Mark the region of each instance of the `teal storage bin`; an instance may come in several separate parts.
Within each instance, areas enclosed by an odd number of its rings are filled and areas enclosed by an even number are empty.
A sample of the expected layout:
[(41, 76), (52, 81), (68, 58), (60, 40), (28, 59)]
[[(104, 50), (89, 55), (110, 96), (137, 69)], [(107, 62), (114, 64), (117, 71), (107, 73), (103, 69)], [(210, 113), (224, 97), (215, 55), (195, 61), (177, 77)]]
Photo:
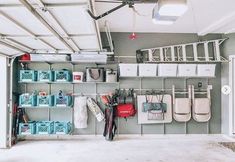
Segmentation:
[(55, 71), (54, 74), (54, 80), (57, 82), (70, 82), (72, 80), (72, 76), (70, 71), (66, 70), (62, 70), (58, 71)]
[(25, 123), (19, 123), (19, 135), (26, 135), (35, 134), (36, 132), (36, 123), (32, 121), (31, 122)]
[(72, 106), (72, 97), (70, 96), (60, 96), (56, 95), (55, 98), (55, 106), (61, 107)]
[(19, 98), (19, 106), (22, 107), (28, 107), (37, 106), (37, 96), (33, 94), (25, 93), (26, 94), (21, 94)]
[(65, 106), (69, 107), (72, 106), (72, 96), (64, 95), (62, 91), (60, 90), (57, 96), (56, 94), (54, 98), (55, 104), (55, 106), (60, 107), (67, 107)]
[(54, 106), (54, 95), (38, 95), (37, 98), (37, 106), (42, 107), (49, 107)]
[(33, 70), (20, 70), (20, 81), (23, 82), (32, 82), (37, 81), (37, 71)]
[(40, 121), (42, 122), (37, 122), (36, 125), (36, 133), (39, 134), (53, 134), (54, 130), (54, 122), (52, 121)]
[(54, 122), (54, 134), (69, 134), (71, 132), (72, 128), (72, 124), (69, 122), (62, 122), (56, 121), (58, 122)]
[(72, 106), (72, 97), (70, 96), (62, 96), (56, 95), (55, 98), (55, 106), (60, 107)]
[(39, 70), (38, 73), (37, 80), (40, 82), (49, 82), (54, 81), (54, 71), (48, 70), (50, 71), (45, 71)]

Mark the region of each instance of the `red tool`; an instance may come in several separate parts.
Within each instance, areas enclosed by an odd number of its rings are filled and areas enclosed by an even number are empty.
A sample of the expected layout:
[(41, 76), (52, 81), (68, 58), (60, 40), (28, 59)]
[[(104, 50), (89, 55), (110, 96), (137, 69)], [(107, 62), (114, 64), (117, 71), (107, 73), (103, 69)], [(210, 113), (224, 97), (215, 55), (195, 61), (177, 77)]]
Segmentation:
[(30, 61), (30, 54), (26, 53), (20, 57), (20, 60), (23, 61)]

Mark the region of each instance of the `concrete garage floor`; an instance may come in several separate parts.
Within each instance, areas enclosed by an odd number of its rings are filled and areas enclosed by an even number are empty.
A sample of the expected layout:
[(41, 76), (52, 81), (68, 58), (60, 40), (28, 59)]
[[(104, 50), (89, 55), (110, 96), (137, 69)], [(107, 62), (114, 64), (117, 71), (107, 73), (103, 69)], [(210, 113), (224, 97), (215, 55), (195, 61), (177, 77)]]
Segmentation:
[(0, 162), (124, 162), (197, 162), (235, 162), (235, 153), (231, 150), (220, 145), (219, 142), (230, 142), (232, 141), (219, 135), (166, 135), (164, 136), (119, 136), (114, 142), (107, 142), (101, 136), (93, 137), (81, 136), (76, 139), (68, 140), (32, 141), (23, 141), (19, 143), (11, 149), (6, 149), (0, 150)]

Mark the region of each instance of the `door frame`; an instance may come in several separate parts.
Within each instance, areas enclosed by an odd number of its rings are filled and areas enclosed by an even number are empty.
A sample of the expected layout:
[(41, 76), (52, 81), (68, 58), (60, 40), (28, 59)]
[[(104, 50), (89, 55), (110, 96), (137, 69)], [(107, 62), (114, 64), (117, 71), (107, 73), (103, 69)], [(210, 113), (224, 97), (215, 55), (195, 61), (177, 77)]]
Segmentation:
[(7, 148), (8, 146), (8, 85), (8, 64), (7, 60), (8, 61), (7, 57), (3, 56), (0, 56), (1, 73), (0, 82), (0, 87), (2, 94), (0, 98), (0, 106), (1, 104), (0, 113), (0, 148)]
[(229, 85), (231, 89), (231, 93), (229, 95), (229, 134), (230, 136), (234, 136), (235, 134), (235, 55), (231, 55), (230, 57), (229, 55)]

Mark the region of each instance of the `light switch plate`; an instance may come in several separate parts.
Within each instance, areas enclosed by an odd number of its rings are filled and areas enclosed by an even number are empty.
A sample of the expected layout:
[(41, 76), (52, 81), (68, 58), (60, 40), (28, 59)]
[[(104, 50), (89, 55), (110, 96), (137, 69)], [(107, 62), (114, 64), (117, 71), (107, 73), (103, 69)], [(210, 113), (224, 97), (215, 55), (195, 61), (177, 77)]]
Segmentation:
[(211, 91), (213, 88), (213, 86), (212, 85), (208, 85), (208, 87)]

